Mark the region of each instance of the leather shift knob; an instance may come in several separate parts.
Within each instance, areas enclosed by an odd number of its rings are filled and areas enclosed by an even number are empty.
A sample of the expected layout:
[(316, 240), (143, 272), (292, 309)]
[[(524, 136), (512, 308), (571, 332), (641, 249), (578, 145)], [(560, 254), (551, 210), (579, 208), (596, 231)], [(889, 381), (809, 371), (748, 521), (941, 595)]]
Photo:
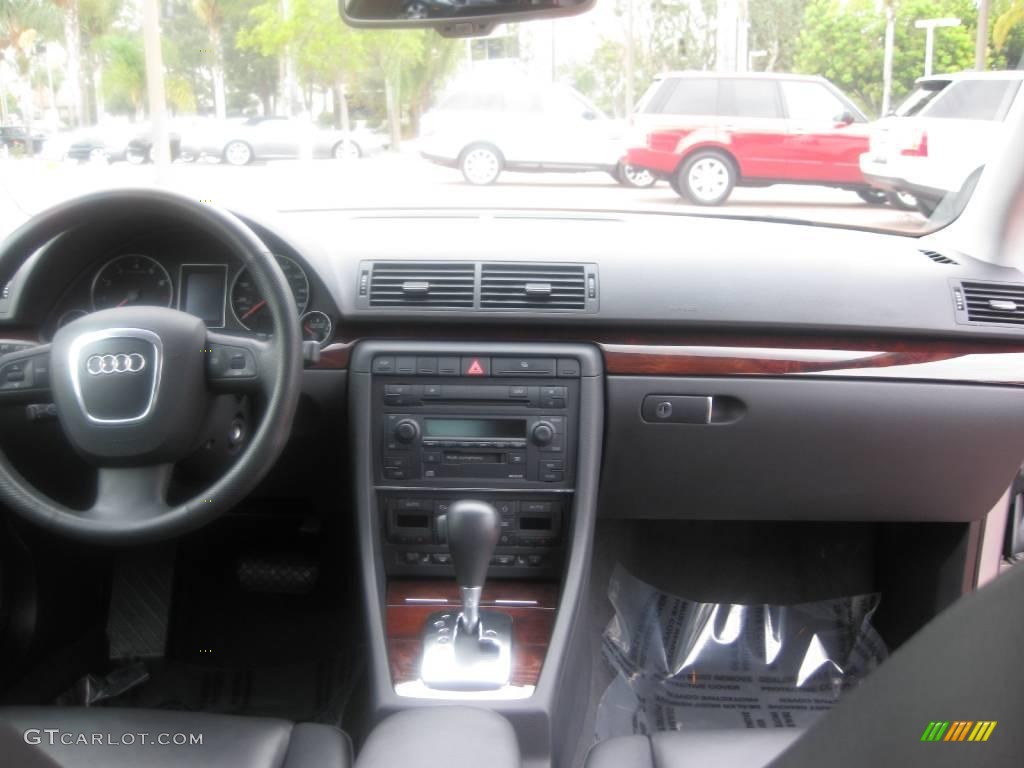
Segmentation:
[(452, 504), (447, 514), (447, 539), (458, 586), (466, 588), (480, 587), (484, 585), (489, 564), (500, 535), (500, 515), (493, 505), (486, 502), (474, 500), (460, 500)]

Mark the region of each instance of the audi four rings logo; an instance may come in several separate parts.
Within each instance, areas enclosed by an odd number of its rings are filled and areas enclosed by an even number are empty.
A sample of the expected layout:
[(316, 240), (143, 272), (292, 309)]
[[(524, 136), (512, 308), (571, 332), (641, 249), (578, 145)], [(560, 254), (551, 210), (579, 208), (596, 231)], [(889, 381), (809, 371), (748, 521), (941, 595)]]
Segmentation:
[(139, 353), (119, 354), (91, 355), (86, 362), (86, 369), (90, 375), (100, 375), (130, 373), (139, 373), (146, 367), (146, 359)]

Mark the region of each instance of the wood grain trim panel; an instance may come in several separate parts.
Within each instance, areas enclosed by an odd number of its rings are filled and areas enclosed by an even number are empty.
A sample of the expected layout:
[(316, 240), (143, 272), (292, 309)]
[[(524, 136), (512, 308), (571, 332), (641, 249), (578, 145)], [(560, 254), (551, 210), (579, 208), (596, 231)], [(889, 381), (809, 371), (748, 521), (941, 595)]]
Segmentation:
[[(481, 326), (452, 330), (441, 327), (425, 330), (405, 328), (403, 332), (383, 325), (358, 329), (365, 338), (507, 341), (570, 341), (596, 344), (603, 353), (607, 373), (615, 375), (718, 376), (825, 376), (1024, 385), (1024, 342), (795, 335), (742, 335), (715, 333), (632, 332), (601, 329), (595, 332), (577, 328), (512, 328)], [(358, 339), (338, 339), (323, 350), (319, 368), (346, 368), (352, 350)]]
[(956, 345), (937, 343), (931, 348), (903, 349), (898, 345), (879, 343), (876, 349), (808, 348), (697, 346), (666, 346), (601, 344), (609, 374), (630, 375), (721, 376), (777, 376), (808, 375), (905, 380), (951, 381), (973, 383), (1024, 384), (1024, 347), (1014, 348)]
[[(486, 586), (481, 601), (483, 608), (501, 610), (513, 618), (513, 650), (511, 684), (517, 686), (536, 685), (542, 668), (553, 628), (557, 601), (557, 587), (552, 584), (516, 581), (502, 582), (494, 581)], [(430, 613), (459, 605), (458, 587), (452, 580), (390, 580), (387, 589), (385, 622), (389, 664), (394, 684), (417, 681), (418, 677), (420, 654), (422, 650), (421, 634)]]

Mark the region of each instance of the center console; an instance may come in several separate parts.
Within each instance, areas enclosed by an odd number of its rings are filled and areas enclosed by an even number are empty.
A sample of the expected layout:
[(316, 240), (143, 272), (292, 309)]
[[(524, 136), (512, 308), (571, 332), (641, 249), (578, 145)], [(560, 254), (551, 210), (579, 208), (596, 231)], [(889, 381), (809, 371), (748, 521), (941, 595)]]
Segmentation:
[(375, 428), (373, 473), (382, 509), (383, 561), (387, 574), (410, 576), (453, 576), (445, 523), (449, 507), (473, 489), (472, 498), (491, 502), (501, 515), (501, 532), (492, 563), (491, 578), (556, 576), (563, 561), (563, 533), (576, 474), (581, 366), (577, 358), (530, 355), (378, 355), (372, 358), (372, 411)]
[[(592, 541), (602, 437), (603, 381), (600, 353), (590, 345), (559, 344), (368, 341), (355, 346), (349, 364), (352, 452), (355, 457), (360, 540), (372, 664), (371, 691), (379, 714), (437, 702), (472, 701), (505, 714), (517, 730), (533, 729), (528, 744), (545, 746), (540, 762), (550, 761), (558, 739), (550, 713), (577, 709), (556, 707), (556, 700), (581, 694), (569, 681), (590, 651), (578, 619), (583, 601)], [(579, 667), (584, 692), (589, 677), (588, 663)]]

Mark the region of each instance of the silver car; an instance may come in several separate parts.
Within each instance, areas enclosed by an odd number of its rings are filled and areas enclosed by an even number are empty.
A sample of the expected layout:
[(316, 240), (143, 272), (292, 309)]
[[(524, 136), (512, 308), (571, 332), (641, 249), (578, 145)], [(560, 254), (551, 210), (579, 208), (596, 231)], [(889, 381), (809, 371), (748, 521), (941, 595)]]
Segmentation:
[(346, 134), (341, 130), (318, 128), (301, 119), (282, 117), (254, 117), (216, 122), (182, 136), (182, 150), (198, 157), (214, 157), (233, 165), (245, 165), (257, 159), (297, 158), (303, 155), (303, 149), (312, 146), (312, 156), (316, 158), (355, 159), (379, 152), (387, 147), (391, 141), (385, 134), (362, 128), (351, 129), (346, 142)]

